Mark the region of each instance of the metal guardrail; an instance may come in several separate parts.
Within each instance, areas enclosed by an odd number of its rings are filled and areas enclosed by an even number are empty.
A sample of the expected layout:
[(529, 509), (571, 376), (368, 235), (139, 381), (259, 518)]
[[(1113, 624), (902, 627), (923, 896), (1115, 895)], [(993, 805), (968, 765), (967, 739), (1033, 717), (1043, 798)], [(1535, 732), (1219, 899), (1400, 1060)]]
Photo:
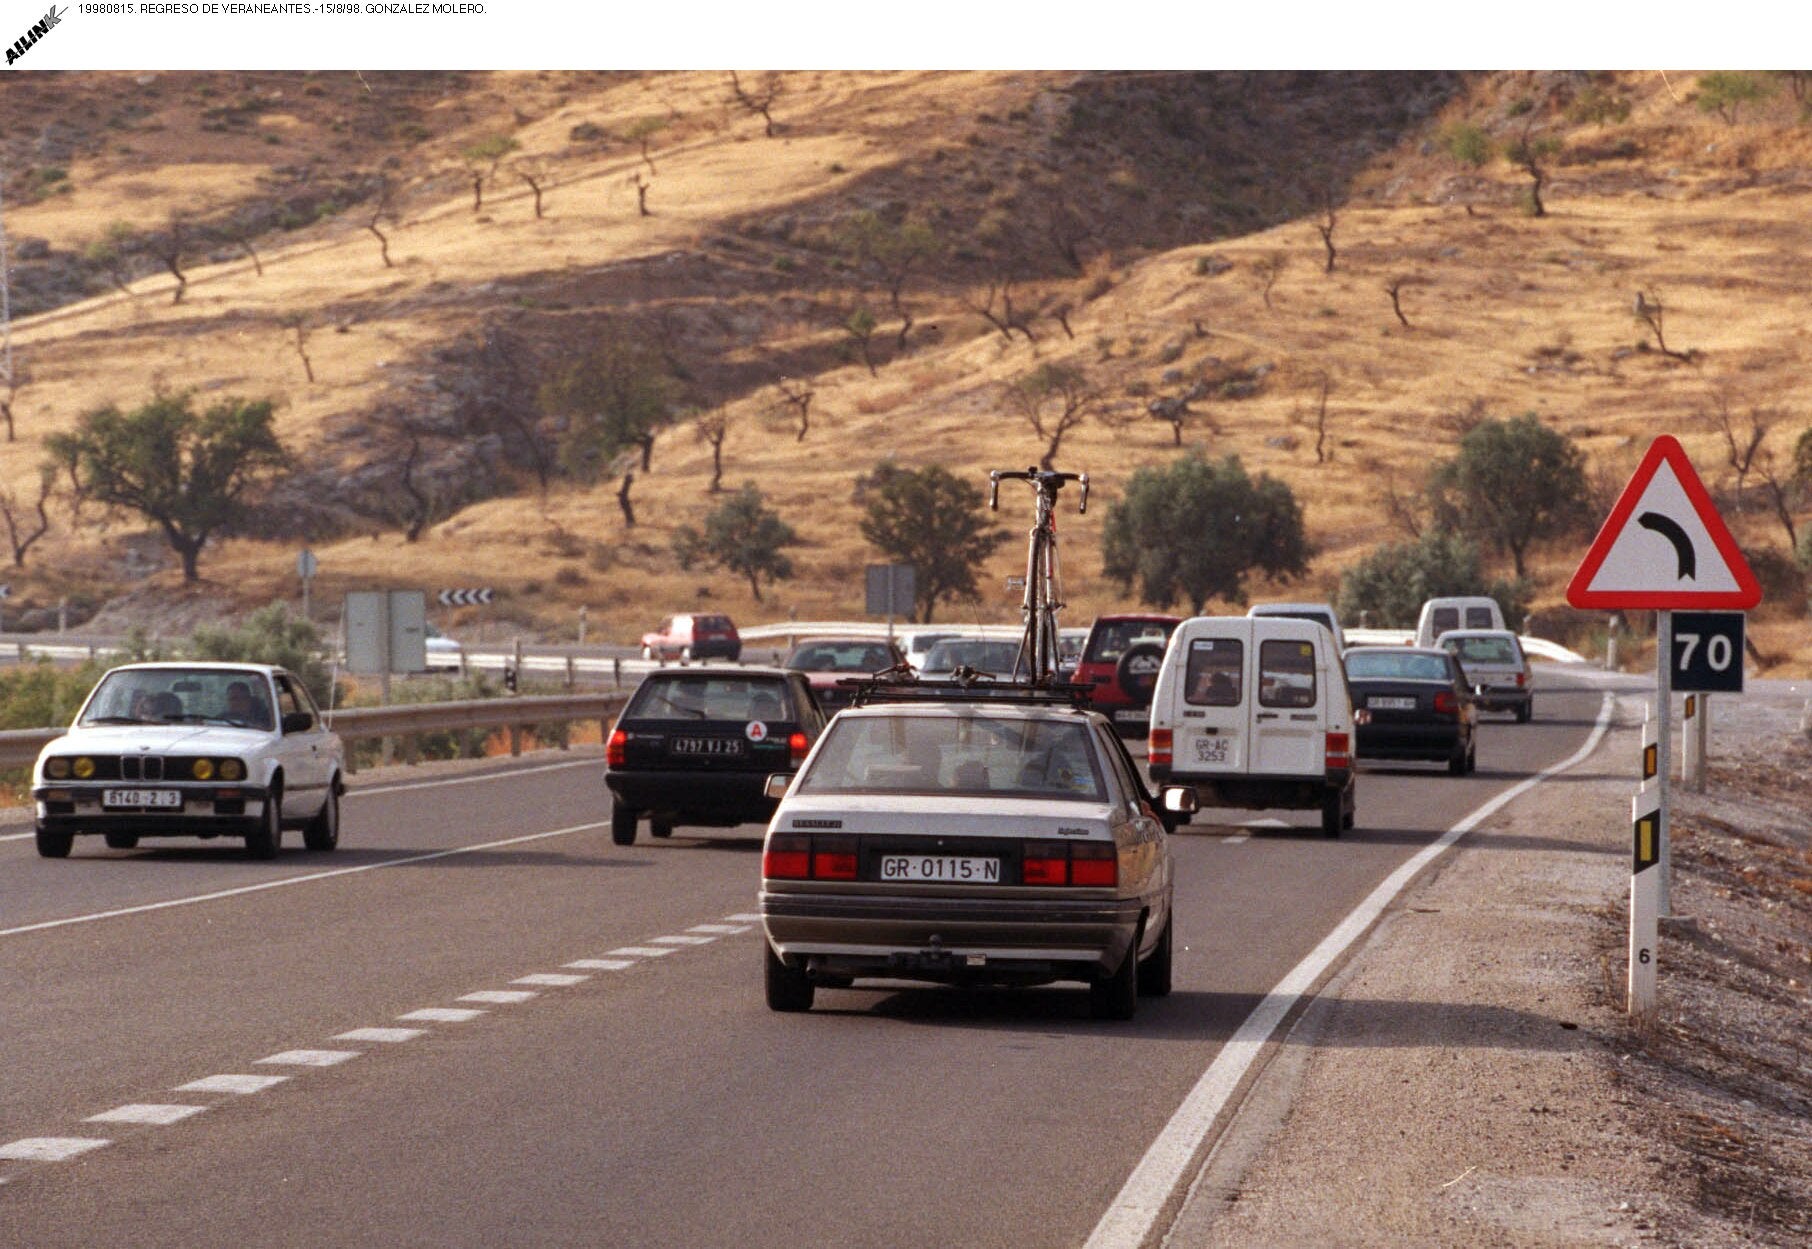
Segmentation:
[[(605, 734), (628, 697), (623, 693), (609, 694), (532, 696), (336, 710), (327, 717), (329, 727), (345, 741), (379, 738), (402, 738), (405, 760), (413, 763), (412, 739), (416, 734), (478, 728), (509, 728), (513, 755), (520, 753), (521, 730), (538, 725), (598, 719)], [(32, 765), (43, 748), (65, 732), (61, 728), (0, 731), (0, 768)], [(349, 755), (348, 770), (353, 770)]]

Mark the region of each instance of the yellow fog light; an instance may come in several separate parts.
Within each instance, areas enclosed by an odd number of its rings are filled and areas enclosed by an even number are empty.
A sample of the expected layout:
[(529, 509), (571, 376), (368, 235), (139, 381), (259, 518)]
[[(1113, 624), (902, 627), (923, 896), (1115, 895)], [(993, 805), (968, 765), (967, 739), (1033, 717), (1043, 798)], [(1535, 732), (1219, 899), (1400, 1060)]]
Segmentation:
[(210, 760), (202, 758), (195, 760), (192, 766), (192, 773), (195, 779), (205, 781), (211, 778), (214, 772), (214, 766)]
[(46, 777), (54, 779), (64, 779), (70, 775), (70, 760), (64, 757), (54, 757), (46, 761), (44, 772)]
[(73, 772), (76, 778), (87, 780), (92, 777), (96, 771), (94, 760), (87, 757), (78, 757), (73, 764)]
[(242, 779), (245, 773), (244, 766), (238, 759), (227, 759), (220, 762), (219, 773), (221, 779), (229, 781), (236, 781)]

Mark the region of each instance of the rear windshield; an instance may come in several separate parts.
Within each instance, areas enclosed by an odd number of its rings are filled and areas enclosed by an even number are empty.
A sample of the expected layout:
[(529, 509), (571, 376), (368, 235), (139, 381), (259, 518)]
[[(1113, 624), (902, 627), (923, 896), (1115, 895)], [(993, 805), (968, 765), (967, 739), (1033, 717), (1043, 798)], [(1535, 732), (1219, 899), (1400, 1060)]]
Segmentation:
[(1489, 607), (1479, 606), (1470, 606), (1465, 609), (1465, 627), (1476, 629), (1489, 629), (1497, 626), (1498, 622), (1493, 617), (1493, 613)]
[(727, 617), (719, 615), (694, 616), (694, 629), (715, 632), (728, 632), (734, 628)]
[(1143, 641), (1154, 641), (1161, 647), (1166, 644), (1176, 625), (1166, 622), (1118, 621), (1098, 624), (1091, 633), (1083, 659), (1086, 663), (1117, 663), (1123, 653), (1133, 645)]
[(963, 639), (947, 639), (934, 645), (927, 655), (923, 668), (929, 671), (950, 671), (962, 665), (981, 671), (998, 674), (1010, 674), (1014, 671), (1020, 644), (1016, 641), (1006, 641)]
[(785, 680), (775, 678), (681, 674), (677, 675), (654, 675), (645, 679), (627, 707), (624, 718), (666, 720), (790, 721), (795, 718)]
[(905, 793), (1044, 798), (1104, 802), (1101, 765), (1084, 723), (1002, 718), (979, 714), (958, 717), (901, 715), (842, 718), (833, 722), (798, 787), (802, 793)]
[(1452, 676), (1448, 661), (1439, 656), (1423, 654), (1399, 654), (1387, 652), (1362, 652), (1349, 654), (1346, 660), (1347, 677), (1355, 680), (1372, 679), (1451, 682)]
[(1515, 665), (1521, 663), (1521, 657), (1513, 640), (1507, 637), (1463, 637), (1447, 639), (1442, 644), (1451, 652), (1455, 652), (1462, 663), (1474, 663)]
[(1261, 705), (1268, 707), (1300, 708), (1313, 706), (1317, 698), (1314, 644), (1304, 641), (1268, 640), (1260, 644), (1259, 692)]
[(1237, 639), (1198, 638), (1191, 640), (1185, 674), (1185, 701), (1193, 705), (1214, 706), (1237, 706), (1241, 701), (1243, 681), (1243, 642)]
[(947, 633), (931, 633), (927, 634), (915, 634), (905, 640), (905, 645), (908, 650), (919, 652), (927, 651), (936, 643), (954, 635)]
[(824, 671), (866, 673), (878, 672), (892, 666), (894, 662), (891, 652), (885, 644), (861, 642), (841, 643), (807, 643), (799, 646), (786, 661), (785, 666), (796, 671)]

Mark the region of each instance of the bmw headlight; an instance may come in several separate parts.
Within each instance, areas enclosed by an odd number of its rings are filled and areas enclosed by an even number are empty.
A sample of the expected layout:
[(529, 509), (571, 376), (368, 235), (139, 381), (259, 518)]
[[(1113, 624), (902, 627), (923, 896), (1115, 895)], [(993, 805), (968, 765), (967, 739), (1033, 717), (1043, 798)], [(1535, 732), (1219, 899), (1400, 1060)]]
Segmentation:
[(208, 780), (214, 775), (214, 766), (211, 760), (204, 758), (199, 758), (194, 761), (191, 769), (193, 777), (197, 780), (204, 781)]
[(220, 761), (218, 772), (221, 779), (227, 781), (237, 781), (243, 778), (245, 774), (244, 764), (238, 759), (224, 759)]
[(87, 757), (78, 757), (73, 763), (73, 773), (76, 778), (86, 780), (92, 778), (96, 770), (94, 759)]
[(66, 779), (70, 774), (70, 760), (66, 757), (53, 757), (45, 761), (44, 774), (47, 778), (56, 779)]

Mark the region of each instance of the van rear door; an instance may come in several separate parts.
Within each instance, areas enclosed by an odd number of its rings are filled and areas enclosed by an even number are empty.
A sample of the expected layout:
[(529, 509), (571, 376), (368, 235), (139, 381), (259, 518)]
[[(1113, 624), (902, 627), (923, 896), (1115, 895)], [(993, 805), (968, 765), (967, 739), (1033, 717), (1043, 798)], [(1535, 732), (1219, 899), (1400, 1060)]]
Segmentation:
[(1321, 644), (1322, 627), (1305, 622), (1275, 619), (1256, 621), (1248, 662), (1255, 673), (1254, 696), (1249, 703), (1252, 775), (1314, 776), (1324, 770), (1324, 736), (1329, 682), (1323, 655), (1328, 646)]
[(1252, 686), (1251, 659), (1252, 620), (1237, 618), (1190, 621), (1183, 663), (1180, 709), (1173, 703), (1165, 709), (1174, 716), (1173, 747), (1175, 772), (1188, 775), (1238, 775), (1246, 773), (1252, 724), (1247, 704)]

